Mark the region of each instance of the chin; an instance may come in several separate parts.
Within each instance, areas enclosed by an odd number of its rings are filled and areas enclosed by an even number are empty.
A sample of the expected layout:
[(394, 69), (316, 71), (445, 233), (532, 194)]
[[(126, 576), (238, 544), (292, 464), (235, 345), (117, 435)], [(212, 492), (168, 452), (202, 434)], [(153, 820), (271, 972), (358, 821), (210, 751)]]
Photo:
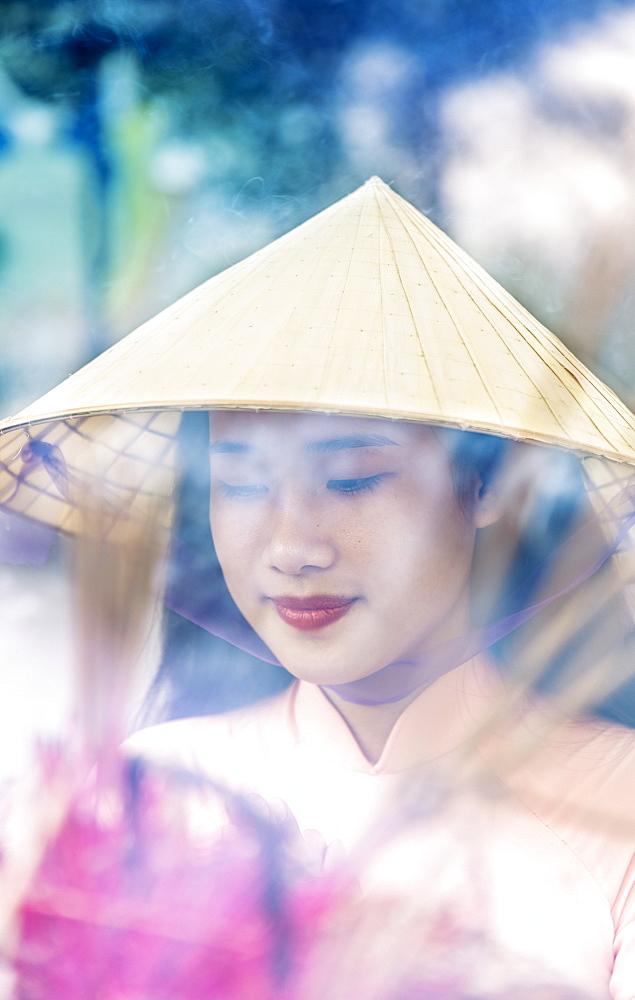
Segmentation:
[(298, 680), (320, 686), (337, 686), (355, 682), (370, 675), (368, 671), (353, 673), (349, 670), (347, 671), (334, 668), (331, 670), (318, 667), (314, 669), (299, 666), (295, 669), (287, 666), (286, 669)]
[(324, 649), (306, 648), (302, 651), (290, 654), (288, 649), (272, 649), (286, 670), (299, 680), (321, 685), (339, 685), (353, 682), (369, 676), (381, 669), (384, 664), (368, 663), (371, 657), (361, 660), (357, 649), (355, 657), (341, 653), (331, 657)]

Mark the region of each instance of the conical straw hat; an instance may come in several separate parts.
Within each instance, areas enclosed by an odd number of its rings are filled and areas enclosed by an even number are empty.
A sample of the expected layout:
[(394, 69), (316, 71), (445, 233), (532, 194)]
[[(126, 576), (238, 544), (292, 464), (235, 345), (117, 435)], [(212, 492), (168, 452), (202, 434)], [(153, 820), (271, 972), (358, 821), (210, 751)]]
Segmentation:
[(89, 465), (115, 497), (164, 491), (171, 460), (170, 442), (181, 410), (242, 407), (324, 411), (407, 419), (488, 432), (635, 464), (635, 416), (546, 329), (430, 221), (376, 177), (361, 188), (260, 251), (195, 289), (14, 417), (0, 422), (0, 504), (67, 530), (74, 529), (70, 485)]

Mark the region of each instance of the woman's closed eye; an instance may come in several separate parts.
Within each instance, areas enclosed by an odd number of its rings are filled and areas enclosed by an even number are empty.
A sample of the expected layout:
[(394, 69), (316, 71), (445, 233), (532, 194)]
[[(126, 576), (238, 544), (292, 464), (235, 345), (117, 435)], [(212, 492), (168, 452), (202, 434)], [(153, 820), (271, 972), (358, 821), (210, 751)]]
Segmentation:
[(217, 480), (223, 496), (231, 498), (242, 498), (244, 499), (264, 495), (269, 491), (266, 485), (257, 483), (251, 484), (232, 485), (221, 480)]
[(366, 491), (373, 491), (379, 486), (381, 482), (391, 477), (394, 473), (382, 473), (365, 477), (329, 479), (327, 483), (327, 489), (342, 494), (357, 494)]
[[(361, 477), (331, 478), (326, 483), (326, 488), (329, 492), (344, 495), (352, 495), (373, 491), (384, 481), (392, 477), (395, 473), (382, 473)], [(217, 478), (217, 483), (223, 496), (228, 498), (247, 499), (262, 497), (268, 493), (270, 488), (266, 484), (256, 482), (230, 483)]]

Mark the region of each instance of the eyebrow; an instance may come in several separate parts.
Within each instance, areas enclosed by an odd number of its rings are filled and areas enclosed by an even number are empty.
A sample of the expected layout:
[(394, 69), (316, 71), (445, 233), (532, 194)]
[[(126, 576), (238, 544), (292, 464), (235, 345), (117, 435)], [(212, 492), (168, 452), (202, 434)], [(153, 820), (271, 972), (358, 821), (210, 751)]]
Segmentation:
[(382, 435), (354, 435), (335, 438), (312, 441), (307, 444), (306, 450), (313, 454), (321, 454), (329, 452), (350, 449), (391, 445), (398, 446), (398, 443), (391, 439)]
[[(391, 445), (398, 446), (398, 442), (382, 435), (368, 435), (354, 435), (311, 441), (305, 446), (305, 450), (311, 454), (321, 454), (348, 449), (372, 447)], [(247, 454), (259, 450), (255, 447), (242, 442), (227, 440), (219, 440), (210, 445), (210, 454)]]

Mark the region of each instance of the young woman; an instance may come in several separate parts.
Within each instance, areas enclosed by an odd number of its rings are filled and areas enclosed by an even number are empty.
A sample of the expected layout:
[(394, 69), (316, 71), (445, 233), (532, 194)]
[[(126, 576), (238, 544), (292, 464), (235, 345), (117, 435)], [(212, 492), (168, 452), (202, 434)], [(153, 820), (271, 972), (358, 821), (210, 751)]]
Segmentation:
[[(209, 408), (209, 521), (222, 581), (209, 566), (178, 599), (218, 635), (282, 665), (296, 681), (282, 693), (236, 712), (167, 722), (132, 738), (130, 751), (202, 772), (230, 790), (258, 794), (274, 811), (282, 800), (301, 831), (317, 831), (327, 851), (350, 851), (367, 897), (399, 902), (397, 924), (414, 948), (422, 914), (441, 914), (459, 934), (465, 956), (481, 943), (474, 988), (485, 995), (514, 981), (538, 983), (569, 996), (635, 998), (635, 818), (630, 791), (635, 775), (635, 742), (629, 729), (550, 710), (548, 699), (528, 693), (534, 679), (553, 687), (564, 673), (575, 707), (590, 697), (592, 681), (607, 674), (607, 653), (629, 638), (628, 588), (621, 583), (633, 507), (626, 462), (635, 463), (635, 420), (623, 406), (447, 239), (376, 180), (299, 230), (222, 275), (123, 342), (4, 428), (0, 503), (72, 528), (74, 488), (84, 469), (101, 471), (107, 500), (129, 503), (164, 490), (173, 410)], [(489, 648), (507, 637), (513, 683), (494, 668)], [(572, 450), (590, 457), (584, 481)], [(215, 829), (224, 819), (212, 814), (199, 819)]]
[[(426, 900), (426, 908), (441, 908), (469, 936), (484, 935), (525, 983), (541, 982), (595, 996), (631, 997), (635, 979), (633, 828), (629, 790), (635, 771), (635, 743), (631, 731), (597, 721), (555, 722), (547, 701), (532, 699), (510, 708), (514, 685), (503, 678), (486, 651), (471, 654), (495, 635), (497, 622), (475, 629), (470, 610), (476, 543), (504, 515), (506, 470), (483, 483), (476, 464), (452, 452), (460, 437), (427, 425), (333, 415), (218, 411), (210, 421), (210, 520), (214, 545), (227, 587), (246, 622), (297, 682), (284, 692), (252, 707), (225, 714), (169, 722), (140, 733), (129, 745), (145, 756), (199, 771), (234, 791), (259, 793), (267, 803), (284, 802), (303, 831), (318, 830), (327, 847), (338, 844), (357, 857), (372, 832), (376, 849), (360, 875), (370, 896)], [(400, 798), (408, 784), (426, 804), (423, 815), (407, 816)], [(559, 651), (575, 636), (560, 634)], [(430, 807), (431, 788), (439, 800)]]

